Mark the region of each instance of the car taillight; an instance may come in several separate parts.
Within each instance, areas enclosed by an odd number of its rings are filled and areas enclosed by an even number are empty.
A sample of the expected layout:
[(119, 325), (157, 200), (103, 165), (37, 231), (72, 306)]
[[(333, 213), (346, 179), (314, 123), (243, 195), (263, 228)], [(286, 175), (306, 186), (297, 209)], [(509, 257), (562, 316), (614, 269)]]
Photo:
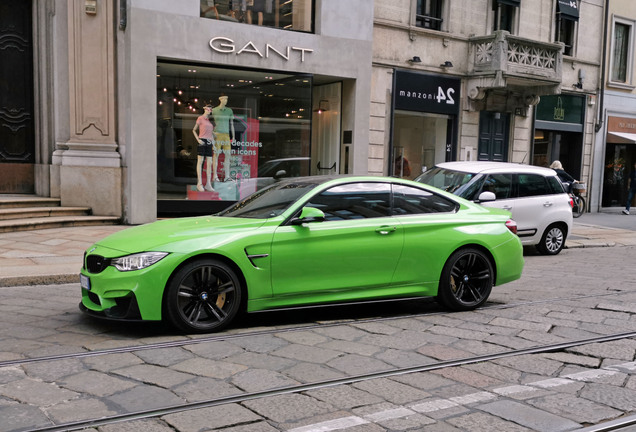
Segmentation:
[(514, 234), (517, 234), (517, 224), (514, 220), (510, 219), (508, 220), (507, 220), (505, 224), (508, 229)]
[(572, 197), (570, 197), (569, 202), (570, 207), (573, 209), (574, 207), (574, 201)]

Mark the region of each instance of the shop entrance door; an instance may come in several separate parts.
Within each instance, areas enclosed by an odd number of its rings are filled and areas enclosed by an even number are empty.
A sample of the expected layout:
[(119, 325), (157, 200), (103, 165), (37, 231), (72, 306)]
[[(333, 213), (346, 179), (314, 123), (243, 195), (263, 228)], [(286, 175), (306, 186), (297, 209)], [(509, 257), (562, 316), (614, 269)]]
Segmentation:
[(34, 169), (35, 153), (33, 99), (33, 77), (31, 2), (20, 0), (0, 1), (0, 170), (3, 174), (0, 178), (0, 193), (34, 193)]
[(478, 160), (491, 161), (507, 161), (509, 130), (510, 116), (506, 113), (482, 111), (480, 114), (479, 131), (479, 137)]

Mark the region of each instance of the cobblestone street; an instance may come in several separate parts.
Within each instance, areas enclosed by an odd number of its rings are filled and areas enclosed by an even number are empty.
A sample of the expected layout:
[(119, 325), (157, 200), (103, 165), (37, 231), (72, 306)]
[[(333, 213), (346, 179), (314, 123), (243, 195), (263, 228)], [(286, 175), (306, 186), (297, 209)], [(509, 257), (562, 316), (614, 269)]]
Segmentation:
[[(291, 430), (295, 432), (411, 430), (450, 431), (460, 430), (561, 431), (573, 430), (636, 414), (636, 295), (629, 262), (622, 257), (635, 253), (635, 246), (569, 249), (554, 258), (527, 253), (523, 279), (494, 289), (487, 307), (468, 313), (447, 313), (431, 301), (381, 303), (367, 306), (249, 315), (243, 326), (218, 334), (187, 337), (160, 325), (122, 324), (92, 320), (78, 312), (79, 287), (75, 284), (1, 288), (0, 295), (2, 346), (0, 357), (0, 431), (47, 430), (58, 424), (71, 431), (90, 427), (102, 431), (264, 431)], [(611, 340), (590, 342), (600, 336), (615, 336)], [(536, 348), (575, 343), (564, 348)], [(92, 422), (104, 418), (104, 425)], [(112, 416), (122, 421), (112, 424)]]

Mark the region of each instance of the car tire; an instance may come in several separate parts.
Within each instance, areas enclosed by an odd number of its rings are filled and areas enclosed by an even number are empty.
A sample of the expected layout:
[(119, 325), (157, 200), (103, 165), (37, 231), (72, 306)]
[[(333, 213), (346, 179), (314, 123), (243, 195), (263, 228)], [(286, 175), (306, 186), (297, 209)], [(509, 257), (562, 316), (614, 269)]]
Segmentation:
[(184, 332), (203, 333), (219, 330), (227, 326), (236, 316), (240, 308), (242, 292), (241, 280), (231, 268), (221, 261), (210, 259), (201, 259), (191, 262), (180, 268), (171, 278), (166, 291), (165, 300), (165, 311), (170, 322)]
[(555, 255), (559, 254), (565, 245), (566, 234), (562, 226), (558, 224), (555, 224), (548, 226), (543, 235), (540, 242), (536, 247), (539, 253), (543, 255)]
[(484, 252), (475, 248), (465, 248), (456, 251), (450, 256), (442, 270), (437, 297), (438, 301), (447, 308), (454, 311), (460, 311), (473, 310), (486, 302), (491, 292), (494, 281), (494, 274), (491, 262)]

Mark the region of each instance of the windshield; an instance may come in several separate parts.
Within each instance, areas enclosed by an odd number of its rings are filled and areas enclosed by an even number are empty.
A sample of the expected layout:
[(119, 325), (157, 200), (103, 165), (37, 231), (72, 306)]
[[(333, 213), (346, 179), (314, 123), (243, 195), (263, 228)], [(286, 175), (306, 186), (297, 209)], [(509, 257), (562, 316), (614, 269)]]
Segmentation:
[(252, 218), (261, 219), (274, 217), (280, 215), (302, 196), (314, 188), (319, 183), (316, 181), (308, 180), (306, 181), (284, 182), (274, 184), (258, 191), (235, 204), (222, 212), (218, 213), (218, 216), (233, 217)]
[(418, 176), (415, 180), (421, 183), (427, 184), (443, 190), (460, 196), (459, 189), (470, 182), (470, 181), (476, 174), (445, 169), (436, 167)]

